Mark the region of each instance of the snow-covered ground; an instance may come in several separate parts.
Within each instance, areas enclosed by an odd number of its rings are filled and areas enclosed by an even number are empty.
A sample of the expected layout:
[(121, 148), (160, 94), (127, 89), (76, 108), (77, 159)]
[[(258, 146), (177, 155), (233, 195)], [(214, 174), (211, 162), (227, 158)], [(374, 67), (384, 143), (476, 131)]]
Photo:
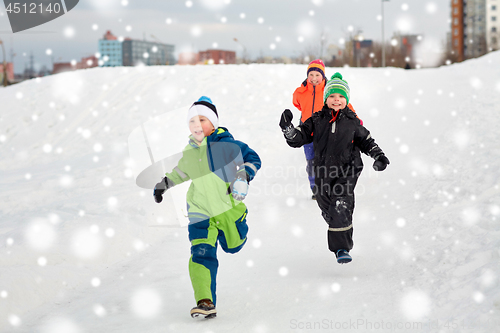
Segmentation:
[[(286, 108), (293, 109), (296, 124), (300, 116), (291, 103), (291, 94), (305, 77), (306, 65), (241, 65), (94, 69), (56, 75), (0, 89), (0, 332), (74, 333), (79, 332), (286, 332), (338, 331), (345, 332), (495, 332), (500, 325), (500, 122), (500, 52), (443, 68), (417, 70), (353, 68), (326, 68), (329, 77), (339, 69), (351, 86), (351, 103), (392, 163), (383, 173), (371, 170), (372, 161), (364, 155), (365, 169), (356, 189), (353, 263), (338, 266), (326, 243), (326, 225), (315, 202), (309, 198), (303, 151), (287, 147), (278, 126), (279, 115)], [(246, 203), (249, 208), (249, 242), (237, 256), (219, 252), (218, 318), (208, 321), (193, 320), (188, 313), (194, 302), (186, 264), (190, 255), (186, 229), (178, 215), (178, 197), (170, 192), (162, 204), (154, 204), (152, 190), (137, 187), (135, 177), (148, 164), (139, 158), (138, 128), (154, 128), (173, 140), (149, 138), (155, 161), (183, 148), (188, 132), (184, 116), (190, 104), (202, 95), (210, 96), (219, 110), (221, 124), (259, 153), (264, 165), (251, 186)]]

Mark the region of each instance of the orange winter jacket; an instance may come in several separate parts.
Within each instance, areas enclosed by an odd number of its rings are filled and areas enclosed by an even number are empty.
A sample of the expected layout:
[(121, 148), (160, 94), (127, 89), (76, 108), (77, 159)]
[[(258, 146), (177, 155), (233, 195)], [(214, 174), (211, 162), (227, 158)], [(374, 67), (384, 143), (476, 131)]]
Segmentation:
[[(323, 100), (324, 88), (326, 83), (326, 79), (316, 86), (314, 86), (306, 80), (293, 92), (293, 103), (296, 108), (302, 112), (301, 120), (302, 123), (312, 116), (312, 113), (320, 111), (323, 107), (324, 103)], [(348, 107), (354, 112), (356, 111), (349, 102)]]

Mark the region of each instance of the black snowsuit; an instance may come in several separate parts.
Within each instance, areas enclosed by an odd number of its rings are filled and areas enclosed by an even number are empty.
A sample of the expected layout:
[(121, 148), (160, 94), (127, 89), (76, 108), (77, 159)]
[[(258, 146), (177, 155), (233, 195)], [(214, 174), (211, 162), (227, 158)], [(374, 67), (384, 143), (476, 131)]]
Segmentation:
[(313, 142), (315, 156), (314, 163), (315, 184), (317, 192), (316, 199), (323, 216), (329, 227), (327, 235), (329, 250), (335, 253), (341, 249), (349, 251), (353, 248), (352, 232), (353, 234), (352, 217), (354, 206), (354, 188), (363, 167), (360, 151), (376, 159), (383, 152), (371, 137), (370, 133), (361, 123), (354, 113), (347, 107), (336, 112), (325, 105), (322, 110), (314, 114), (301, 125), (295, 128), (294, 132), (287, 141), (289, 146), (297, 148), (305, 144)]

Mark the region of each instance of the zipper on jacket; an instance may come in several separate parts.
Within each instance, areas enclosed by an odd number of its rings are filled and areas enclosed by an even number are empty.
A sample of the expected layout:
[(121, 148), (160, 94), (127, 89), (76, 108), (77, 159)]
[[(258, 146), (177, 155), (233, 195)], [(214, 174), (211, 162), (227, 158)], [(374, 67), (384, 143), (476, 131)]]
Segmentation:
[(313, 99), (311, 116), (311, 118), (314, 112), (315, 106), (315, 86), (313, 86)]

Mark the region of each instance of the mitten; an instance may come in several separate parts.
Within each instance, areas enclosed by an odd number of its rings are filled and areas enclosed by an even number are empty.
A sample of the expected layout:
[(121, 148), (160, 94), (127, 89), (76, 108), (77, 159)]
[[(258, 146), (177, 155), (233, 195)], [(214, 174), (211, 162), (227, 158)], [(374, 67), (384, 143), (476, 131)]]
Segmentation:
[(288, 109), (285, 109), (281, 116), (279, 126), (281, 127), (282, 131), (287, 139), (292, 139), (295, 135), (295, 129), (292, 123), (293, 116), (292, 112)]
[(248, 192), (249, 185), (248, 180), (248, 175), (245, 170), (238, 172), (235, 178), (230, 185), (228, 189), (228, 193), (232, 193), (231, 194), (235, 200), (242, 201), (246, 196)]
[(170, 186), (169, 185), (169, 179), (166, 177), (165, 177), (158, 183), (157, 183), (154, 189), (153, 195), (154, 195), (155, 202), (158, 203), (162, 202), (162, 196)]
[(387, 157), (383, 154), (382, 155), (378, 155), (375, 159), (375, 161), (373, 165), (374, 170), (377, 171), (382, 171), (386, 169), (387, 165), (391, 164)]

